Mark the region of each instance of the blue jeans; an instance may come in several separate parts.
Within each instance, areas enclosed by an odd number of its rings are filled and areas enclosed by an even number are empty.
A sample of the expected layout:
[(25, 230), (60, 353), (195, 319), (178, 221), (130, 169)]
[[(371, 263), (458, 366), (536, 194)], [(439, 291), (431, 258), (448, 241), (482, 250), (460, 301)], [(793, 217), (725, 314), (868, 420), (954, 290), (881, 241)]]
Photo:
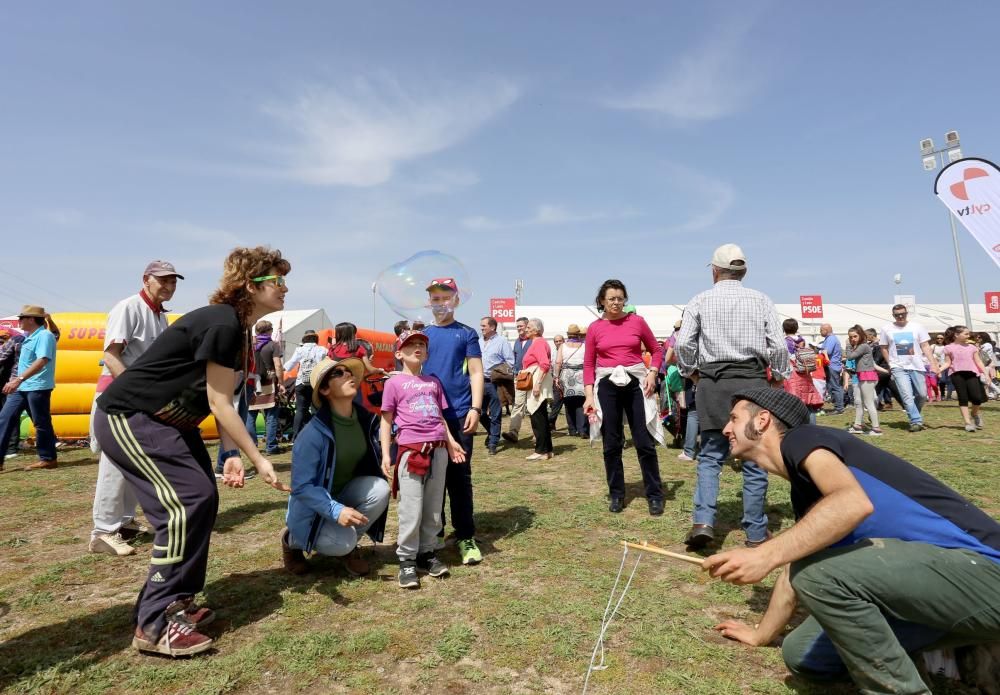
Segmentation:
[[(336, 520), (324, 519), (322, 527), (314, 543), (314, 550), (319, 554), (327, 556), (342, 557), (354, 550), (359, 540), (382, 515), (388, 506), (390, 493), (389, 485), (384, 479), (373, 476), (360, 476), (350, 480), (337, 495), (337, 500), (348, 507), (354, 508), (369, 519), (367, 523), (356, 526), (342, 527)], [(290, 535), (289, 544), (292, 548), (303, 548), (305, 544), (303, 540)]]
[(265, 453), (275, 453), (278, 448), (280, 439), (279, 422), (280, 407), (276, 404), (274, 406), (263, 411), (265, 419)]
[[(694, 523), (714, 526), (717, 507), (720, 474), (725, 460), (728, 456), (730, 447), (728, 438), (723, 435), (721, 430), (701, 430), (701, 450), (698, 457), (697, 470), (697, 483), (694, 494)], [(768, 485), (767, 473), (749, 461), (743, 461), (742, 467), (743, 479), (743, 503), (744, 513), (741, 525), (749, 541), (761, 541), (766, 538), (767, 528), (767, 518), (764, 512), (764, 507)]]
[(488, 432), (487, 443), (487, 448), (493, 448), (497, 447), (500, 437), (502, 421), (502, 408), (499, 396), (494, 385), (491, 381), (486, 381), (484, 385), (483, 418)]
[(844, 392), (842, 384), (842, 371), (828, 367), (826, 372), (828, 389), (835, 412), (839, 412), (844, 410)]
[(25, 407), (35, 427), (37, 453), (41, 461), (56, 461), (56, 440), (51, 418), (50, 403), (52, 389), (33, 391), (16, 391), (8, 395), (0, 412), (0, 452), (6, 452), (12, 435), (15, 429), (20, 427), (20, 414)]
[(697, 410), (693, 409), (687, 411), (685, 436), (683, 453), (693, 459), (697, 453), (698, 443), (697, 445), (699, 430), (699, 420)]
[(925, 376), (923, 371), (909, 370), (897, 367), (891, 367), (891, 376), (899, 392), (903, 406), (911, 424), (923, 424), (921, 410), (927, 399), (926, 384)]

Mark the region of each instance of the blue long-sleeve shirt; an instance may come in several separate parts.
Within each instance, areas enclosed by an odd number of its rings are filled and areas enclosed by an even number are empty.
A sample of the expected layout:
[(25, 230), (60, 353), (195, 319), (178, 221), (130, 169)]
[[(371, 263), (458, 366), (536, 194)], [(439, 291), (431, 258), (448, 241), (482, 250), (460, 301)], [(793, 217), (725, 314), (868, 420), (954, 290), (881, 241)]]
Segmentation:
[(515, 357), (514, 352), (507, 340), (498, 334), (494, 334), (489, 340), (479, 339), (481, 349), (484, 373), (488, 380), (490, 371), (502, 363), (508, 364), (511, 368), (515, 367)]

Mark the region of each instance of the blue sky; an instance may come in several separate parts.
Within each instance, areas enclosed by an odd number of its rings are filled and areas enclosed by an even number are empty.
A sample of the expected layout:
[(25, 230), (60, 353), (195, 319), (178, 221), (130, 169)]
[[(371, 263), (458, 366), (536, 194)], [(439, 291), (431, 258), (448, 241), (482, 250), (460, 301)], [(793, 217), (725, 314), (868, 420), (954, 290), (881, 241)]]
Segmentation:
[[(917, 141), (958, 129), (965, 154), (1000, 160), (995, 35), (1000, 9), (988, 3), (734, 3), (628, 3), (555, 2), (549, 3), (153, 3), (105, 2), (88, 4), (6, 3), (0, 11), (0, 179), (6, 274), (0, 285), (0, 315), (32, 302), (57, 310), (105, 310), (137, 286), (142, 267), (152, 258), (169, 258), (187, 275), (172, 304), (181, 311), (204, 304), (230, 247), (261, 243), (279, 247), (292, 262), (288, 308), (325, 307), (333, 319), (371, 324), (371, 283), (384, 268), (423, 249), (438, 248), (462, 259), (472, 279), (473, 297), (459, 316), (474, 322), (493, 296), (511, 296), (514, 278), (525, 280), (525, 304), (585, 304), (606, 277), (621, 277), (637, 304), (682, 303), (711, 282), (705, 266), (716, 244), (739, 242), (750, 257), (748, 283), (783, 303), (817, 292), (828, 302), (890, 302), (895, 272), (920, 303), (960, 301), (946, 210), (932, 195), (933, 175), (922, 171)], [(960, 230), (970, 299), (1000, 288), (998, 270), (964, 230)], [(396, 319), (380, 300), (376, 319), (383, 329)]]

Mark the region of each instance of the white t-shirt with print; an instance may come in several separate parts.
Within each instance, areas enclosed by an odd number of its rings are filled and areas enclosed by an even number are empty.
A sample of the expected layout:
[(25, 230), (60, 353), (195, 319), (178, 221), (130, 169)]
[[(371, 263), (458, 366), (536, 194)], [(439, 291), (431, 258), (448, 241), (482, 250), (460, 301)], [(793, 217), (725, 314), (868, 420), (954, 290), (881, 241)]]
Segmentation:
[(910, 320), (902, 328), (893, 322), (886, 324), (881, 330), (879, 344), (888, 348), (890, 368), (898, 368), (924, 372), (925, 367), (921, 344), (930, 340), (929, 332), (919, 323)]

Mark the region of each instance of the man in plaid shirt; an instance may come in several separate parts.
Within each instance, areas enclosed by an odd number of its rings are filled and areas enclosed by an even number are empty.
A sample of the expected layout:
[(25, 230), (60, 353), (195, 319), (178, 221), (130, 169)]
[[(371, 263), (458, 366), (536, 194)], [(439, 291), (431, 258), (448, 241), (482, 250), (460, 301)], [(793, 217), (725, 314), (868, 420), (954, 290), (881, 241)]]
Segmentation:
[[(697, 382), (701, 449), (698, 456), (693, 525), (685, 541), (692, 548), (702, 548), (713, 541), (721, 467), (729, 454), (729, 440), (721, 433), (729, 418), (732, 396), (739, 391), (781, 381), (790, 374), (789, 356), (775, 308), (771, 300), (761, 292), (744, 287), (741, 281), (748, 270), (744, 252), (736, 244), (725, 244), (714, 251), (711, 264), (714, 287), (693, 297), (686, 307), (675, 349), (681, 374)], [(742, 521), (747, 547), (756, 547), (769, 538), (764, 505), (767, 489), (767, 474), (750, 461), (742, 461), (744, 513)]]

